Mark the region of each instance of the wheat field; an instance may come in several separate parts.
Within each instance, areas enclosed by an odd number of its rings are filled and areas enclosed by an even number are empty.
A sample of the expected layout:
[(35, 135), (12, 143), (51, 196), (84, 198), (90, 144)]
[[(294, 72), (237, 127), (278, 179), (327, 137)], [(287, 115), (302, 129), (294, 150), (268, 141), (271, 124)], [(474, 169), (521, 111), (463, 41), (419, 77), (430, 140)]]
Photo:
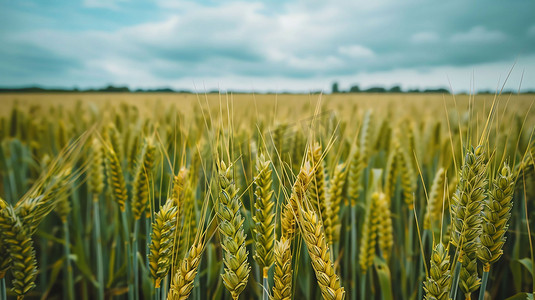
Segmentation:
[(535, 284), (532, 237), (535, 199), (535, 96), (531, 95), (353, 94), (308, 95), (196, 94), (64, 94), (0, 94), (0, 300), (9, 299), (378, 299), (533, 299)]

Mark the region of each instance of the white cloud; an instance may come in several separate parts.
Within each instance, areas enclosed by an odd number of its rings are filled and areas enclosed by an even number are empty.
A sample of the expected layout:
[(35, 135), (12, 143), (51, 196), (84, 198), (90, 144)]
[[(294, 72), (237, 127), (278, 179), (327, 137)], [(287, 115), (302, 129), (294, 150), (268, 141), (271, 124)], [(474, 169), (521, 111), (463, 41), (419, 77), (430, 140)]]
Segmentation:
[(351, 45), (349, 46), (342, 46), (338, 48), (338, 52), (341, 54), (348, 56), (352, 58), (367, 58), (374, 57), (375, 53), (369, 48), (365, 47), (361, 45)]
[(496, 30), (489, 30), (482, 26), (477, 26), (470, 29), (469, 31), (457, 33), (451, 36), (451, 41), (457, 43), (494, 43), (501, 42), (507, 39), (507, 36), (503, 32)]
[[(497, 25), (495, 30), (477, 21), (460, 20), (456, 25), (467, 30), (451, 34), (451, 19), (444, 16), (458, 8), (458, 4), (436, 4), (446, 11), (435, 16), (436, 7), (424, 7), (415, 16), (416, 8), (422, 6), (420, 1), (410, 0), (403, 3), (391, 0), (369, 3), (347, 0), (337, 0), (327, 3), (319, 1), (310, 2), (302, 0), (275, 3), (235, 1), (226, 2), (210, 1), (206, 4), (190, 1), (156, 0), (157, 16), (148, 21), (107, 31), (103, 29), (93, 30), (47, 28), (17, 32), (9, 31), (0, 36), (0, 43), (28, 45), (79, 63), (80, 67), (69, 69), (70, 78), (50, 76), (57, 84), (70, 81), (81, 86), (90, 82), (95, 85), (117, 82), (146, 87), (168, 85), (179, 88), (192, 88), (192, 82), (206, 82), (210, 89), (224, 82), (230, 88), (273, 88), (305, 90), (309, 87), (328, 87), (336, 79), (347, 84), (357, 83), (379, 85), (403, 84), (439, 86), (448, 85), (444, 73), (452, 67), (452, 73), (462, 79), (463, 66), (474, 66), (496, 61), (508, 64), (518, 47), (529, 53), (535, 52), (533, 46), (525, 45), (525, 31), (535, 37), (535, 26), (524, 26), (521, 32), (523, 40), (515, 39), (515, 35)], [(85, 6), (114, 9), (127, 0), (85, 0)], [(412, 26), (418, 14), (429, 14), (434, 22)], [(9, 56), (0, 56), (0, 65), (9, 63)], [(487, 47), (491, 43), (506, 41), (498, 47)], [(15, 64), (3, 70), (15, 70)], [(31, 68), (27, 68), (26, 73), (33, 75)], [(423, 68), (435, 71), (424, 73)], [(9, 76), (0, 75), (2, 81)]]
[(418, 44), (430, 43), (434, 43), (438, 41), (439, 41), (439, 35), (435, 32), (426, 31), (424, 32), (420, 32), (416, 33), (411, 36), (411, 42)]

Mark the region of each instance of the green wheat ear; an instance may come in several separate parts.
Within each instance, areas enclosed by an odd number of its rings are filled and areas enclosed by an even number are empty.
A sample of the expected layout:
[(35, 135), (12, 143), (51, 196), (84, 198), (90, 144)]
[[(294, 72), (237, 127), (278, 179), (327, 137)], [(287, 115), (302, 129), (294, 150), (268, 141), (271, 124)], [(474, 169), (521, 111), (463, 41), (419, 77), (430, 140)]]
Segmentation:
[(174, 242), (176, 225), (177, 208), (174, 204), (174, 200), (170, 198), (160, 210), (155, 216), (152, 226), (151, 240), (149, 256), (149, 264), (152, 277), (155, 281), (155, 287), (159, 289), (161, 280), (167, 275), (170, 269), (172, 260)]
[[(0, 232), (0, 279), (4, 278), (7, 271), (9, 270), (11, 261), (9, 256), (8, 249), (7, 250), (8, 245), (4, 242), (4, 238)], [(8, 205), (1, 197), (0, 199), (0, 219), (2, 219), (3, 211)]]
[(219, 174), (219, 184), (220, 188), (219, 201), (217, 208), (217, 213), (219, 221), (219, 228), (221, 244), (224, 251), (223, 262), (225, 266), (224, 270), (224, 274), (221, 275), (225, 286), (234, 300), (238, 299), (240, 294), (246, 287), (250, 271), (250, 267), (247, 260), (248, 252), (245, 245), (246, 237), (243, 226), (244, 220), (240, 212), (241, 204), (234, 182), (232, 171), (232, 166), (227, 167), (222, 160), (220, 167)]
[(340, 207), (342, 202), (343, 192), (346, 176), (345, 164), (339, 164), (335, 169), (331, 183), (329, 191), (328, 204), (328, 215), (330, 227), (326, 227), (325, 229), (329, 245), (340, 240), (340, 236), (341, 221), (340, 218)]
[(380, 193), (376, 192), (371, 195), (368, 205), (365, 217), (364, 226), (362, 230), (361, 242), (360, 247), (359, 260), (360, 270), (362, 274), (366, 273), (373, 263), (374, 258), (378, 232), (379, 224), (380, 197), (387, 197)]
[(459, 278), (459, 285), (464, 294), (468, 295), (477, 290), (480, 285), (481, 281), (478, 275), (477, 264), (477, 257), (476, 252), (479, 246), (478, 238), (481, 232), (482, 217), (481, 219), (482, 204), (486, 194), (487, 179), (485, 157), (482, 146), (476, 148), (471, 148), (466, 155), (461, 171), (460, 178), (456, 191), (452, 198), (451, 213), (452, 211), (452, 219), (451, 242), (458, 248), (461, 267)]
[(256, 251), (254, 257), (259, 266), (263, 269), (269, 269), (274, 261), (273, 250), (275, 239), (275, 203), (272, 198), (273, 193), (272, 186), (272, 171), (270, 167), (270, 161), (265, 160), (264, 155), (260, 155), (257, 160), (256, 165), (257, 174), (255, 178), (256, 189), (255, 190), (255, 212), (253, 219), (255, 225), (254, 229), (255, 239), (255, 247)]
[(13, 292), (18, 296), (18, 299), (22, 299), (26, 293), (35, 287), (35, 280), (37, 273), (37, 264), (35, 256), (35, 252), (32, 239), (28, 228), (24, 227), (22, 222), (16, 214), (12, 206), (7, 206), (1, 210), (0, 219), (0, 228), (1, 238), (5, 244), (9, 256), (11, 268)]
[(103, 192), (105, 179), (104, 166), (104, 149), (101, 142), (96, 138), (92, 140), (91, 151), (91, 164), (89, 170), (88, 169), (89, 174), (88, 185), (91, 192), (95, 194), (99, 194)]
[(121, 211), (124, 212), (125, 210), (125, 205), (127, 198), (127, 194), (126, 185), (122, 169), (118, 158), (116, 153), (112, 148), (108, 148), (106, 152), (106, 168), (109, 181), (113, 197), (118, 204)]
[(450, 256), (446, 247), (441, 242), (434, 247), (431, 257), (429, 274), (424, 284), (424, 289), (426, 293), (424, 300), (448, 300), (451, 284)]
[(149, 189), (150, 185), (149, 181), (151, 177), (150, 175), (154, 164), (156, 148), (151, 139), (148, 139), (144, 147), (142, 157), (141, 163), (138, 167), (134, 183), (132, 205), (132, 210), (134, 217), (136, 220), (140, 219), (143, 214), (149, 207)]
[(491, 190), (484, 202), (482, 216), (483, 220), (482, 229), (482, 233), (480, 239), (481, 246), (477, 249), (477, 255), (479, 259), (484, 265), (484, 269), (488, 269), (492, 263), (496, 262), (501, 256), (503, 252), (502, 248), (506, 240), (505, 234), (508, 229), (508, 222), (511, 215), (511, 211), (513, 204), (512, 200), (514, 191), (514, 177), (508, 165), (505, 162), (500, 172), (493, 181)]

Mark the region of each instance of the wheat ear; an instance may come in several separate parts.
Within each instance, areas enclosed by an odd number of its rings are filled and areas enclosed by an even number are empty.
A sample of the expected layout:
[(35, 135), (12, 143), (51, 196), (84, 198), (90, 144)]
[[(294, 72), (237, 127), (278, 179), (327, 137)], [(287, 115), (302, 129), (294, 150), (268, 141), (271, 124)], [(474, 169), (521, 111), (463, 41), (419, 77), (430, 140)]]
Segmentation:
[(322, 295), (325, 300), (339, 300), (344, 299), (345, 295), (344, 288), (341, 286), (340, 279), (335, 273), (334, 263), (331, 259), (330, 250), (327, 244), (322, 224), (316, 213), (313, 210), (302, 207), (299, 216), (299, 227), (308, 250), (313, 268), (315, 272), (317, 281), (319, 285)]
[(329, 214), (328, 210), (329, 206), (327, 202), (325, 187), (325, 172), (323, 164), (322, 155), (322, 148), (319, 143), (315, 143), (311, 148), (310, 146), (308, 155), (311, 161), (314, 171), (312, 180), (309, 186), (309, 198), (313, 208), (317, 213), (322, 221), (324, 228), (326, 228), (326, 231), (330, 231), (331, 224), (330, 223)]
[(28, 291), (35, 287), (35, 280), (37, 272), (37, 265), (33, 243), (29, 229), (24, 227), (22, 222), (16, 214), (12, 206), (7, 206), (1, 210), (0, 221), (0, 227), (1, 237), (6, 246), (9, 255), (11, 267), (13, 291), (17, 295), (17, 299), (22, 299)]
[(88, 185), (91, 192), (95, 194), (99, 194), (102, 193), (104, 186), (104, 181), (105, 177), (104, 172), (104, 149), (101, 142), (96, 138), (92, 140), (91, 151), (91, 165), (89, 170), (89, 174)]
[(221, 244), (224, 251), (223, 260), (225, 267), (224, 274), (221, 275), (225, 286), (234, 300), (238, 299), (239, 295), (246, 287), (250, 271), (249, 263), (247, 262), (248, 252), (245, 245), (246, 237), (243, 227), (244, 218), (241, 215), (240, 211), (241, 203), (234, 182), (232, 171), (232, 166), (227, 167), (223, 161), (220, 163), (219, 180), (220, 191), (219, 198), (219, 202), (217, 206), (217, 213), (219, 221), (219, 228)]
[(506, 240), (505, 234), (508, 229), (508, 222), (511, 216), (511, 211), (513, 204), (512, 200), (514, 192), (514, 178), (508, 165), (505, 162), (500, 172), (493, 181), (491, 190), (484, 202), (482, 216), (483, 220), (482, 229), (482, 233), (480, 237), (480, 246), (477, 250), (477, 255), (479, 259), (483, 264), (483, 279), (479, 299), (483, 299), (490, 270), (491, 264), (495, 263), (500, 258), (503, 253), (502, 248)]
[(127, 193), (125, 181), (122, 169), (119, 160), (115, 151), (111, 147), (106, 150), (106, 168), (110, 185), (114, 199), (118, 204), (121, 211), (124, 212), (125, 210), (125, 205), (127, 198)]
[(346, 173), (345, 168), (345, 164), (339, 164), (335, 169), (331, 182), (329, 191), (328, 212), (329, 221), (330, 227), (325, 228), (328, 240), (330, 244), (338, 241), (340, 237), (341, 220), (340, 219), (340, 208), (342, 201), (343, 194), (343, 190), (345, 182)]
[(379, 216), (378, 233), (379, 247), (381, 250), (382, 255), (385, 260), (388, 261), (391, 255), (393, 243), (393, 230), (391, 214), (388, 198), (385, 193), (380, 193), (379, 197), (377, 201), (379, 213), (380, 217)]
[(149, 253), (149, 264), (152, 277), (155, 281), (155, 287), (159, 289), (161, 280), (168, 274), (171, 265), (175, 234), (177, 209), (172, 199), (170, 197), (155, 216), (152, 226), (151, 241)]
[[(0, 234), (0, 279), (4, 278), (7, 271), (9, 270), (10, 266), (11, 260), (9, 256), (8, 249), (7, 250), (8, 245), (5, 243), (1, 233)], [(3, 215), (3, 211), (8, 205), (1, 197), (0, 199), (0, 218), (4, 218), (1, 216)]]
[(478, 276), (476, 251), (479, 246), (478, 239), (480, 235), (482, 218), (481, 219), (482, 205), (485, 196), (487, 183), (485, 158), (482, 146), (470, 149), (466, 155), (461, 169), (460, 178), (455, 194), (453, 196), (451, 208), (452, 216), (452, 224), (451, 241), (458, 249), (458, 260), (461, 264), (459, 276), (459, 284), (466, 297), (469, 298), (471, 293), (478, 289), (481, 280)]
[(439, 168), (435, 175), (429, 196), (428, 202), (425, 213), (424, 218), (424, 229), (431, 230), (434, 224), (438, 221), (440, 221), (440, 217), (442, 213), (444, 188), (445, 180), (445, 172), (443, 168)]
[(397, 161), (398, 165), (397, 167), (401, 176), (401, 184), (403, 192), (403, 198), (410, 211), (412, 211), (414, 206), (414, 201), (415, 183), (414, 179), (415, 177), (410, 157), (407, 150), (402, 147), (400, 143), (396, 141), (395, 147), (397, 155), (396, 163)]
[(292, 188), (292, 192), (288, 201), (283, 208), (281, 215), (281, 228), (282, 236), (291, 241), (294, 237), (296, 232), (296, 216), (298, 215), (299, 207), (299, 203), (303, 202), (307, 190), (311, 181), (313, 174), (313, 170), (309, 162), (307, 162), (301, 167), (300, 171)]
[(175, 273), (172, 280), (170, 289), (167, 298), (169, 300), (184, 300), (188, 299), (191, 292), (193, 288), (193, 283), (198, 271), (198, 269), (204, 249), (202, 241), (192, 245), (187, 254), (184, 258), (180, 264), (178, 269)]
[(370, 198), (365, 217), (364, 226), (362, 230), (359, 259), (360, 270), (362, 274), (366, 273), (373, 263), (375, 255), (375, 251), (379, 221), (379, 203), (380, 193), (374, 192)]
[(255, 236), (255, 253), (254, 258), (262, 269), (270, 267), (273, 263), (273, 249), (275, 238), (275, 204), (272, 198), (273, 193), (272, 186), (272, 171), (270, 168), (270, 161), (266, 161), (262, 154), (257, 160), (256, 167), (257, 171), (257, 175), (255, 178), (256, 189), (255, 190), (255, 215), (252, 217), (255, 224), (254, 230)]
[(143, 151), (141, 163), (139, 164), (133, 184), (132, 212), (135, 219), (136, 220), (140, 219), (147, 209), (149, 204), (149, 181), (151, 177), (151, 171), (154, 164), (156, 148), (154, 144), (151, 139), (147, 139)]
[(286, 239), (285, 237), (281, 237), (281, 240), (275, 242), (274, 253), (275, 261), (274, 278), (273, 295), (273, 299), (278, 300), (290, 300), (292, 292), (292, 266), (291, 245), (291, 241)]
[(438, 243), (434, 248), (431, 256), (429, 273), (424, 284), (424, 289), (426, 293), (424, 300), (448, 300), (451, 283), (450, 258), (447, 248), (442, 243)]

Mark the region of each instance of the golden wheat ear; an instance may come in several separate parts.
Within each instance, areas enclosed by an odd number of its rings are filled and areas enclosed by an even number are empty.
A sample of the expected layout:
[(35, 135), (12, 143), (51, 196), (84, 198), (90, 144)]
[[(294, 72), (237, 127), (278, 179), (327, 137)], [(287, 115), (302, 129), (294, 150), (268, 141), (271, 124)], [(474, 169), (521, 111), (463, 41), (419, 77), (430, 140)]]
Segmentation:
[(180, 264), (178, 269), (172, 278), (171, 285), (167, 298), (169, 300), (184, 300), (188, 299), (193, 287), (194, 280), (197, 274), (201, 259), (204, 249), (204, 245), (202, 241), (200, 241), (193, 244)]
[(292, 295), (292, 276), (293, 272), (292, 267), (291, 241), (286, 239), (285, 237), (281, 237), (281, 240), (275, 242), (274, 253), (275, 263), (274, 276), (273, 299), (278, 300), (290, 300)]
[(275, 241), (275, 202), (272, 198), (273, 194), (272, 185), (272, 171), (270, 167), (270, 161), (266, 161), (262, 154), (257, 158), (256, 167), (257, 174), (255, 178), (256, 189), (255, 190), (255, 202), (254, 204), (255, 210), (253, 218), (254, 223), (255, 253), (254, 258), (262, 270), (269, 269), (274, 262), (273, 253), (273, 249)]
[(324, 228), (329, 231), (331, 226), (329, 215), (329, 204), (327, 203), (327, 199), (325, 185), (325, 175), (324, 162), (322, 159), (322, 148), (319, 143), (315, 143), (312, 147), (309, 148), (308, 156), (310, 159), (314, 171), (308, 191), (309, 193), (308, 197), (314, 210), (319, 216), (322, 221)]
[(304, 202), (305, 195), (313, 176), (313, 170), (309, 162), (306, 162), (303, 167), (301, 167), (300, 171), (292, 188), (292, 192), (288, 201), (284, 206), (281, 213), (281, 235), (291, 241), (295, 238), (297, 222), (296, 218), (299, 213), (299, 203)]
[(341, 284), (340, 279), (335, 273), (334, 263), (332, 261), (329, 247), (326, 242), (324, 231), (320, 220), (314, 210), (304, 209), (300, 211), (299, 218), (299, 227), (308, 250), (311, 260), (312, 266), (315, 272), (317, 281), (319, 285), (322, 295), (325, 300), (340, 300), (345, 298), (345, 291)]

